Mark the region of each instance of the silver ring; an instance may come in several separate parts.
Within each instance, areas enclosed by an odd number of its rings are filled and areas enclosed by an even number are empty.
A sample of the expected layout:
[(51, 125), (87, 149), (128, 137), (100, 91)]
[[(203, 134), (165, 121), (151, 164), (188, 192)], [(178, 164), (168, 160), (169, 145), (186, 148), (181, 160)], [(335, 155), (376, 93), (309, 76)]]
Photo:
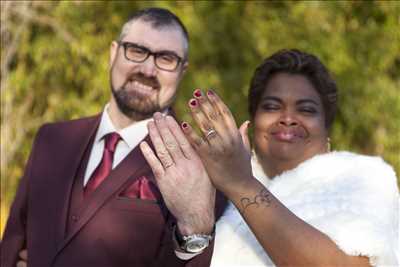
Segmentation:
[(165, 165), (164, 168), (166, 169), (173, 166), (174, 164), (175, 163), (171, 162), (170, 163)]
[(218, 133), (213, 129), (210, 129), (206, 134), (206, 138), (209, 139), (209, 138), (214, 136)]

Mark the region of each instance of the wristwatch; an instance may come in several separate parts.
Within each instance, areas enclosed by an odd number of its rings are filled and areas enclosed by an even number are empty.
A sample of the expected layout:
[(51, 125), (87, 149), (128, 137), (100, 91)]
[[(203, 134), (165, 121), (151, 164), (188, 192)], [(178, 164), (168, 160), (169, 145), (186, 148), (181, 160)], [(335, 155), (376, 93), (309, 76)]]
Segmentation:
[(201, 252), (208, 247), (215, 234), (215, 225), (212, 232), (210, 235), (202, 234), (182, 235), (179, 230), (176, 224), (173, 228), (174, 235), (179, 246), (182, 250), (188, 253), (199, 253)]

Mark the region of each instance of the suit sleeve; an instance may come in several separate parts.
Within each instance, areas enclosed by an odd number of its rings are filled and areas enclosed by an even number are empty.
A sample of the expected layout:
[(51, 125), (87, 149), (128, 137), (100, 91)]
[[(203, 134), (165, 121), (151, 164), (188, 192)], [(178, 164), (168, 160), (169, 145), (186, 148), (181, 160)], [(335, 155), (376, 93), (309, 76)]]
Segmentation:
[(39, 131), (35, 139), (31, 153), (26, 166), (24, 174), (19, 184), (15, 198), (12, 204), (6, 225), (1, 246), (1, 267), (15, 267), (18, 259), (18, 255), (21, 250), (26, 247), (26, 241), (27, 235), (26, 231), (28, 208), (28, 192), (29, 182), (33, 166), (38, 140), (43, 128), (43, 126)]

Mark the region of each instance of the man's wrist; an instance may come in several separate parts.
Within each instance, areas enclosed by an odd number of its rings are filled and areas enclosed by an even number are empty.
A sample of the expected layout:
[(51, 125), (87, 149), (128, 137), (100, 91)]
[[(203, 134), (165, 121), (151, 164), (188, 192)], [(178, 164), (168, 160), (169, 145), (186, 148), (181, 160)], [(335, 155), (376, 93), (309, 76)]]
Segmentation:
[(208, 215), (200, 217), (202, 218), (197, 218), (194, 216), (190, 216), (190, 220), (178, 220), (177, 223), (177, 227), (179, 228), (179, 232), (183, 235), (204, 234), (208, 235), (212, 233), (215, 223), (214, 213)]
[(200, 233), (188, 235), (183, 235), (180, 231), (177, 225), (174, 225), (173, 230), (173, 239), (176, 246), (175, 253), (180, 251), (185, 253), (194, 254), (198, 254), (203, 252), (207, 248), (214, 237), (215, 233), (215, 227), (214, 225), (210, 233), (211, 234), (202, 234)]

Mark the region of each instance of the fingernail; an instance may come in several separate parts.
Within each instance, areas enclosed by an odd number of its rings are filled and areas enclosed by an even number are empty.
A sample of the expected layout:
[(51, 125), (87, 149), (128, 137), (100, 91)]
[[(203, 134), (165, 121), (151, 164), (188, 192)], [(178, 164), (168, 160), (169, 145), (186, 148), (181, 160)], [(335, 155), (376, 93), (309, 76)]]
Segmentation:
[(202, 95), (202, 93), (200, 89), (196, 89), (194, 92), (194, 96), (197, 97), (201, 97)]
[(154, 117), (155, 120), (159, 120), (162, 119), (162, 114), (160, 112), (156, 112), (153, 117)]
[(190, 102), (189, 102), (192, 107), (196, 107), (197, 105), (198, 104), (196, 99), (191, 99)]
[(188, 127), (188, 123), (186, 122), (184, 122), (181, 124), (183, 129), (187, 129)]
[(207, 93), (209, 96), (213, 96), (216, 94), (212, 91), (214, 90), (209, 89), (207, 92)]
[(148, 130), (149, 129), (153, 127), (154, 127), (154, 122), (153, 121), (149, 121), (147, 125)]

